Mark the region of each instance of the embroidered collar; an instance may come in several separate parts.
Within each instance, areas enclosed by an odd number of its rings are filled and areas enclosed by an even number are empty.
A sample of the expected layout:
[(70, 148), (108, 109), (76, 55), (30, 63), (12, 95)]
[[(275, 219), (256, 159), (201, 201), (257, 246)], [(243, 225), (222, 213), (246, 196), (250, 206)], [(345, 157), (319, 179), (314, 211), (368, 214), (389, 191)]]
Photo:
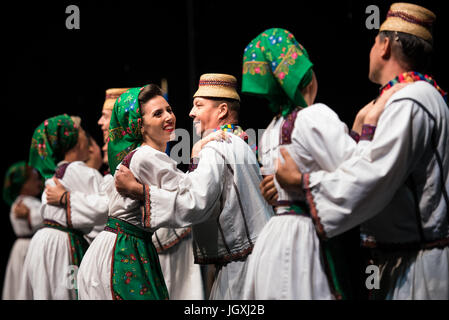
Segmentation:
[(387, 84), (380, 88), (380, 95), (382, 95), (384, 91), (388, 90), (390, 88), (396, 84), (399, 83), (408, 83), (418, 81), (426, 81), (437, 89), (447, 103), (447, 93), (441, 89), (433, 78), (427, 75), (424, 75), (420, 73), (413, 71), (409, 71), (411, 72), (406, 72), (398, 76), (392, 80), (387, 83)]
[[(235, 124), (226, 124), (214, 129), (214, 131), (221, 130), (227, 132), (229, 132), (239, 137), (245, 141), (247, 143), (249, 143), (249, 139), (248, 135), (239, 125)], [(250, 144), (250, 148), (256, 153), (257, 147), (255, 143), (251, 145)]]

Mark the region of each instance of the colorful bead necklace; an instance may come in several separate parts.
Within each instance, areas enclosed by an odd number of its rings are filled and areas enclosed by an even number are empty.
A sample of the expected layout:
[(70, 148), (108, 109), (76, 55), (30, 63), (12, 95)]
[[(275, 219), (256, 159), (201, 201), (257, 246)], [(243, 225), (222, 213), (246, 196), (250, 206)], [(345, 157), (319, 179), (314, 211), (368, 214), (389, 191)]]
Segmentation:
[[(214, 129), (214, 131), (221, 130), (227, 132), (229, 132), (239, 137), (245, 141), (247, 143), (249, 143), (249, 138), (247, 134), (239, 125), (231, 124), (225, 124), (227, 125), (223, 125), (218, 128)], [(250, 146), (251, 148), (255, 153), (257, 149), (257, 147), (255, 143), (251, 145)]]
[(390, 81), (384, 86), (380, 89), (380, 95), (382, 95), (384, 91), (385, 91), (389, 89), (393, 86), (398, 83), (408, 83), (418, 81), (426, 81), (437, 89), (447, 103), (447, 93), (441, 89), (433, 78), (427, 75), (424, 75), (420, 73), (412, 71), (409, 72), (406, 72), (398, 76), (392, 80)]

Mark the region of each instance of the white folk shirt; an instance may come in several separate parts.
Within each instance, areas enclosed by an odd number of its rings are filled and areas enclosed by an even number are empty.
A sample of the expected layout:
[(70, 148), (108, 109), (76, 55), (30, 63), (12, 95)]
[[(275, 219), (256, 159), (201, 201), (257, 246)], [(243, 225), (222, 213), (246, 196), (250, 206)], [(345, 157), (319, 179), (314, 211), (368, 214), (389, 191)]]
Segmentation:
[(109, 199), (106, 194), (106, 188), (111, 181), (113, 181), (113, 176), (110, 174), (106, 174), (103, 178), (103, 180), (100, 184), (100, 193), (96, 194), (89, 194), (84, 192), (76, 191), (72, 191), (70, 194), (70, 202), (74, 204), (71, 207), (72, 212), (75, 212), (75, 214), (84, 212), (89, 211), (94, 212), (98, 210), (103, 213), (105, 212), (105, 214), (101, 214), (98, 220), (93, 228), (89, 233), (84, 235), (84, 238), (88, 241), (89, 245), (101, 231), (103, 231), (106, 224), (108, 215), (104, 210), (104, 205), (108, 206)]
[[(379, 119), (374, 138), (371, 142), (361, 141), (357, 146), (354, 156), (333, 172), (319, 171), (304, 176), (304, 184), (308, 194), (309, 204), (315, 208), (314, 213), (319, 233), (323, 236), (332, 237), (362, 223), (363, 232), (379, 243), (412, 243), (421, 242), (419, 234), (418, 223), (422, 224), (425, 242), (429, 242), (448, 237), (449, 233), (447, 212), (448, 208), (441, 190), (448, 189), (449, 153), (449, 109), (438, 91), (425, 81), (418, 81), (395, 93), (388, 101), (384, 111)], [(410, 299), (449, 299), (449, 248), (419, 251), (417, 259), (408, 266), (398, 276), (398, 281), (392, 286), (387, 298)], [(411, 175), (414, 179), (421, 216), (417, 222), (413, 190), (405, 184)], [(435, 129), (435, 143), (442, 162), (442, 169), (438, 165), (432, 145), (432, 133)], [(436, 120), (435, 124), (424, 109), (411, 100), (394, 101), (402, 98), (412, 98), (423, 104)]]
[[(155, 185), (150, 186), (150, 197), (149, 201), (151, 208), (150, 227), (155, 229), (159, 227), (181, 227), (192, 226), (195, 259), (196, 263), (208, 264), (214, 263), (220, 266), (218, 275), (212, 289), (211, 298), (216, 299), (240, 299), (242, 295), (243, 280), (246, 272), (246, 262), (260, 232), (272, 214), (272, 208), (265, 202), (258, 187), (261, 181), (260, 170), (254, 153), (243, 139), (234, 135), (229, 135), (230, 142), (211, 141), (199, 152), (199, 163), (195, 170), (184, 175), (169, 188), (161, 188)], [(179, 178), (173, 174), (165, 173), (165, 179), (172, 180)]]
[[(37, 198), (30, 196), (21, 195), (17, 197), (17, 198), (11, 208), (10, 215), (10, 221), (13, 228), (14, 232), (17, 237), (31, 237), (34, 232), (42, 226), (42, 218), (40, 213), (41, 201)], [(12, 209), (20, 200), (29, 210), (29, 215), (28, 219), (22, 219), (16, 218)]]
[[(255, 246), (248, 270), (248, 274), (245, 286), (245, 299), (334, 299), (327, 278), (322, 261), (321, 246), (312, 219), (302, 215), (278, 215), (290, 209), (286, 206), (277, 206), (276, 216), (272, 217), (261, 233), (258, 241)], [(336, 113), (323, 104), (315, 104), (299, 111), (294, 121), (280, 117), (272, 121), (262, 136), (259, 146), (259, 155), (261, 162), (268, 174), (274, 174), (276, 159), (283, 159), (278, 149), (281, 147), (286, 149), (302, 172), (311, 172), (319, 170), (333, 171), (345, 160), (351, 156), (357, 143), (348, 135), (348, 128), (338, 117)], [(281, 188), (275, 179), (275, 185), (278, 192), (278, 201), (304, 201), (304, 197), (295, 192), (289, 192)], [(282, 144), (281, 133), (290, 135), (291, 143)], [(289, 133), (285, 131), (289, 120), (291, 122)]]
[[(42, 227), (42, 219), (40, 212), (41, 201), (35, 197), (23, 195), (20, 195), (14, 202), (11, 208), (10, 215), (10, 220), (15, 234), (18, 238), (13, 244), (6, 268), (2, 296), (2, 300), (15, 300), (20, 298), (19, 294), (21, 290), (21, 279), (23, 275), (23, 268), (25, 257), (27, 253), (31, 237), (35, 231)], [(17, 219), (12, 209), (20, 200), (23, 204), (28, 207), (29, 211), (28, 219)]]
[[(113, 257), (117, 234), (107, 231), (102, 231), (96, 237), (87, 251), (80, 266), (78, 274), (79, 294), (79, 299), (112, 299), (110, 284), (111, 284), (111, 261)], [(161, 266), (171, 299), (203, 299), (203, 288), (200, 267), (194, 264), (191, 238), (185, 235), (184, 240), (178, 242), (169, 255), (160, 254)], [(140, 183), (170, 189), (176, 188), (178, 182), (185, 174), (177, 168), (177, 163), (166, 154), (148, 146), (141, 146), (135, 150), (128, 168)], [(152, 232), (156, 230), (145, 228), (142, 224), (142, 202), (121, 196), (116, 189), (114, 179), (109, 179), (104, 186), (109, 200), (109, 216), (123, 220), (137, 227)], [(168, 213), (175, 214), (169, 206), (163, 209)], [(172, 230), (167, 238), (170, 239)], [(117, 169), (122, 165), (118, 164)]]
[[(24, 264), (25, 271), (22, 279), (23, 283), (20, 295), (20, 299), (49, 300), (55, 299), (62, 300), (76, 299), (75, 287), (71, 283), (72, 265), (69, 239), (66, 232), (50, 228), (41, 228), (32, 238)], [(42, 194), (41, 218), (52, 220), (66, 227), (71, 226), (85, 234), (90, 232), (96, 225), (101, 224), (107, 214), (108, 204), (107, 194), (102, 193), (102, 186), (103, 178), (98, 171), (89, 167), (84, 162), (76, 161), (68, 165), (60, 182), (68, 192), (73, 192), (77, 191), (87, 194), (86, 198), (79, 198), (83, 203), (76, 201), (69, 201), (68, 205), (70, 209), (68, 214), (64, 208), (47, 204), (45, 192)], [(53, 179), (47, 179), (45, 185), (54, 185)], [(64, 163), (60, 162), (58, 166)]]

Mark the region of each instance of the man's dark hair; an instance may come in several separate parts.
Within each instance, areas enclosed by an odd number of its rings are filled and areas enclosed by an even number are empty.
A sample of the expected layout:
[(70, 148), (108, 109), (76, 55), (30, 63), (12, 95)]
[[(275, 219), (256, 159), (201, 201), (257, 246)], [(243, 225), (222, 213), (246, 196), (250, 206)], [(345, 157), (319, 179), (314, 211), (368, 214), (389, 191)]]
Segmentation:
[(387, 36), (390, 40), (392, 52), (398, 60), (404, 64), (403, 67), (411, 71), (416, 71), (422, 73), (428, 73), (431, 66), (431, 60), (433, 51), (433, 47), (432, 43), (413, 35), (401, 32), (391, 31), (381, 31), (379, 34), (380, 40), (384, 40)]
[(138, 96), (138, 100), (139, 104), (141, 107), (147, 102), (153, 98), (157, 96), (164, 96), (160, 87), (154, 84), (149, 84), (142, 89)]
[(92, 144), (93, 137), (91, 135), (87, 130), (85, 130), (85, 133), (88, 143), (89, 148)]
[(240, 111), (240, 103), (238, 100), (230, 98), (214, 97), (206, 97), (204, 98), (209, 99), (217, 102), (216, 106), (217, 106), (222, 103), (226, 103), (229, 109), (233, 114), (234, 112), (234, 116), (238, 119), (238, 118)]

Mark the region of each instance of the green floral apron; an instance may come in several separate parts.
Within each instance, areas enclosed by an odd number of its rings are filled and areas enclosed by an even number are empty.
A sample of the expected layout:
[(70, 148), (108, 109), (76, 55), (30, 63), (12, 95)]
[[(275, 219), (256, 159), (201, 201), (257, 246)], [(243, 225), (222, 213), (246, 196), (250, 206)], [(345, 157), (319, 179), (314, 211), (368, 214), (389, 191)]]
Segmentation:
[(81, 232), (77, 230), (63, 226), (55, 221), (49, 220), (44, 220), (44, 226), (50, 228), (56, 229), (67, 233), (69, 238), (70, 246), (71, 259), (73, 265), (79, 266), (84, 255), (87, 250), (89, 245)]
[(114, 246), (114, 251), (112, 259), (111, 276), (111, 287), (112, 295), (114, 300), (165, 300), (169, 299), (168, 291), (163, 276), (157, 252), (151, 240), (152, 233), (143, 230), (125, 221), (115, 218), (109, 217), (105, 230), (116, 233), (117, 237)]

